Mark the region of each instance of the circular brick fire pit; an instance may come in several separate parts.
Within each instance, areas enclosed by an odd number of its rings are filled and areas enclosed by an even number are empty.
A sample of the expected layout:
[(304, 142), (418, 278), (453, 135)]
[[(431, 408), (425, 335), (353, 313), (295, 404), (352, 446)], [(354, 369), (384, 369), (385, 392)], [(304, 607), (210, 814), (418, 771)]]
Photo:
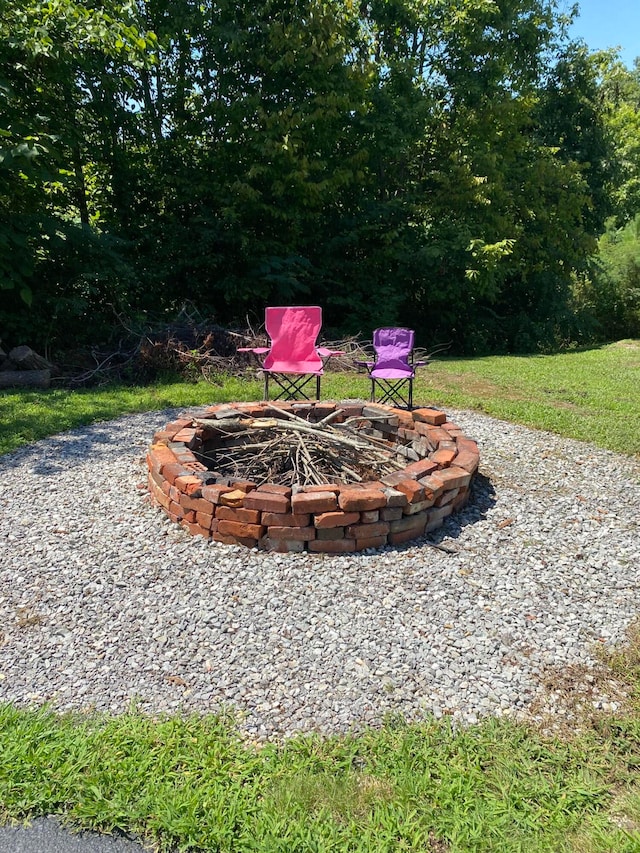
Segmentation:
[[(226, 543), (282, 552), (351, 552), (408, 542), (440, 526), (445, 518), (468, 501), (470, 484), (478, 468), (479, 454), (476, 442), (465, 437), (461, 429), (449, 421), (444, 411), (422, 407), (409, 412), (379, 404), (355, 402), (234, 403), (212, 406), (193, 417), (180, 418), (156, 433), (147, 454), (151, 499), (188, 532)], [(216, 458), (226, 457), (232, 444), (239, 441), (232, 426), (246, 424), (263, 430), (284, 426), (285, 419), (299, 423), (303, 418), (311, 431), (328, 421), (339, 430), (341, 424), (354, 424), (363, 440), (385, 450), (395, 469), (377, 479), (358, 482), (339, 481), (309, 485), (256, 482), (216, 471)]]

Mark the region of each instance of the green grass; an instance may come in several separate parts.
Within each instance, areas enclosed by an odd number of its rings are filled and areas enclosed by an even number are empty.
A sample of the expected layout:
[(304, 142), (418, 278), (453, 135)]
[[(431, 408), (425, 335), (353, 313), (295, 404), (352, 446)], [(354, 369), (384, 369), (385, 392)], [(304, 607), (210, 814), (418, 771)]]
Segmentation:
[[(447, 722), (428, 720), (417, 726), (390, 719), (382, 729), (344, 737), (294, 737), (283, 745), (243, 743), (234, 720), (215, 717), (151, 719), (135, 711), (119, 717), (70, 716), (0, 705), (0, 822), (54, 813), (79, 826), (136, 833), (163, 849), (220, 851), (224, 853), (355, 853), (415, 851), (447, 853), (638, 853), (640, 846), (640, 631), (631, 634), (627, 646), (608, 657), (606, 671), (629, 685), (633, 700), (627, 710), (614, 718), (592, 716), (573, 731), (553, 737), (505, 720), (492, 720), (455, 732)], [(640, 382), (640, 343), (628, 341), (589, 351), (554, 356), (440, 360), (419, 372), (415, 393), (416, 403), (482, 410), (494, 416), (553, 431), (631, 454), (640, 454)], [(222, 385), (169, 383), (137, 388), (113, 387), (89, 391), (10, 391), (0, 395), (0, 453), (85, 423), (111, 419), (125, 413), (261, 397), (260, 384), (227, 379)], [(327, 374), (323, 380), (323, 398), (367, 397), (368, 381), (360, 375)]]
[[(432, 721), (410, 726), (396, 722), (355, 736), (294, 738), (284, 744), (259, 746), (242, 743), (230, 721), (210, 716), (153, 720), (134, 711), (116, 718), (57, 716), (50, 711), (22, 711), (0, 705), (0, 819), (57, 813), (76, 824), (106, 831), (117, 829), (133, 832), (167, 849), (243, 852), (370, 851), (515, 851), (559, 853), (604, 840), (617, 845), (593, 849), (638, 850), (640, 835), (623, 831), (608, 815), (614, 801), (612, 790), (629, 782), (629, 761), (639, 759), (638, 724), (627, 723), (624, 733), (625, 755), (613, 748), (613, 728), (566, 741), (547, 738), (522, 726), (493, 720), (455, 733), (447, 723)], [(638, 796), (633, 786), (615, 801), (616, 814), (634, 825)]]
[[(483, 411), (492, 416), (594, 443), (601, 447), (631, 455), (640, 455), (640, 430), (634, 426), (640, 422), (640, 341), (623, 341), (602, 348), (550, 356), (492, 357), (473, 359), (440, 359), (418, 371), (414, 392), (415, 403)], [(125, 413), (204, 404), (232, 400), (260, 399), (262, 392), (261, 383), (228, 378), (217, 385), (206, 383), (167, 383), (135, 388), (116, 386), (93, 390), (3, 391), (0, 395), (0, 453), (57, 432), (98, 420), (108, 420)], [(322, 398), (369, 397), (369, 383), (363, 374), (354, 373), (326, 373), (322, 383)]]

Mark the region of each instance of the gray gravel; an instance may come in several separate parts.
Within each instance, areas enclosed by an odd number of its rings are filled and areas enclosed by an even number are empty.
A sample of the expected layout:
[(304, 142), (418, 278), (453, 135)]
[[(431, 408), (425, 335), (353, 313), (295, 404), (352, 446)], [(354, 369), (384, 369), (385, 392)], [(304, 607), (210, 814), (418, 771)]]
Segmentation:
[(176, 412), (136, 415), (55, 436), (0, 458), (0, 698), (23, 706), (48, 702), (58, 709), (94, 709), (118, 714), (135, 702), (146, 712), (211, 711), (224, 707), (237, 711), (240, 726), (251, 738), (277, 737), (304, 730), (341, 731), (379, 722), (389, 712), (418, 720), (428, 711), (470, 723), (485, 715), (524, 715), (540, 689), (540, 674), (549, 666), (592, 663), (596, 645), (619, 643), (640, 605), (639, 462), (583, 444), (466, 412), (448, 412), (481, 447), (481, 475), (476, 481), (471, 504), (427, 540), (355, 555), (269, 554), (189, 537), (149, 504), (145, 486), (144, 451), (154, 430), (167, 422)]

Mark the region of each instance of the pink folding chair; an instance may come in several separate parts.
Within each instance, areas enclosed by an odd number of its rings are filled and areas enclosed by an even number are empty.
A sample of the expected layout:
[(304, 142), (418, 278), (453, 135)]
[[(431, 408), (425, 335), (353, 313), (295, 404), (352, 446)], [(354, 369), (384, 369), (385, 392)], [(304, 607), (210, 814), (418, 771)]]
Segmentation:
[(274, 399), (311, 399), (307, 394), (306, 386), (315, 379), (315, 399), (320, 400), (320, 382), (326, 361), (330, 357), (344, 353), (316, 346), (322, 323), (322, 309), (318, 306), (294, 306), (290, 307), (266, 307), (265, 312), (265, 327), (271, 341), (270, 347), (238, 348), (238, 352), (250, 352), (257, 358), (264, 375), (264, 399), (269, 400), (269, 380), (273, 379), (279, 391)]
[[(415, 376), (415, 368), (428, 364), (428, 361), (413, 362), (414, 330), (402, 327), (386, 327), (376, 329), (373, 334), (373, 345), (375, 352), (375, 362), (356, 362), (367, 369), (372, 383), (371, 402), (388, 403), (394, 406), (411, 409), (413, 404), (413, 380)], [(380, 398), (376, 399), (379, 391)]]

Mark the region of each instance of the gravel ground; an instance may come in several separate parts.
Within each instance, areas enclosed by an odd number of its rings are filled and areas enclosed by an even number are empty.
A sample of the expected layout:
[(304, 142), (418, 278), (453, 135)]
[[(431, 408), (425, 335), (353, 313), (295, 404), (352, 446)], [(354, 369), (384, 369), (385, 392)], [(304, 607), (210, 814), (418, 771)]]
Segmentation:
[(240, 725), (251, 738), (280, 737), (302, 730), (341, 731), (379, 722), (388, 712), (419, 720), (427, 711), (470, 723), (485, 715), (525, 716), (540, 691), (540, 679), (548, 667), (593, 663), (596, 645), (620, 643), (640, 604), (640, 464), (633, 459), (473, 413), (447, 411), (481, 447), (481, 470), (469, 505), (427, 540), (355, 555), (268, 554), (188, 536), (148, 503), (143, 455), (153, 431), (174, 417), (175, 411), (131, 416), (58, 435), (0, 458), (0, 698), (24, 706), (49, 701), (55, 708), (123, 712), (134, 700), (145, 712), (212, 711), (223, 706), (238, 711)]

